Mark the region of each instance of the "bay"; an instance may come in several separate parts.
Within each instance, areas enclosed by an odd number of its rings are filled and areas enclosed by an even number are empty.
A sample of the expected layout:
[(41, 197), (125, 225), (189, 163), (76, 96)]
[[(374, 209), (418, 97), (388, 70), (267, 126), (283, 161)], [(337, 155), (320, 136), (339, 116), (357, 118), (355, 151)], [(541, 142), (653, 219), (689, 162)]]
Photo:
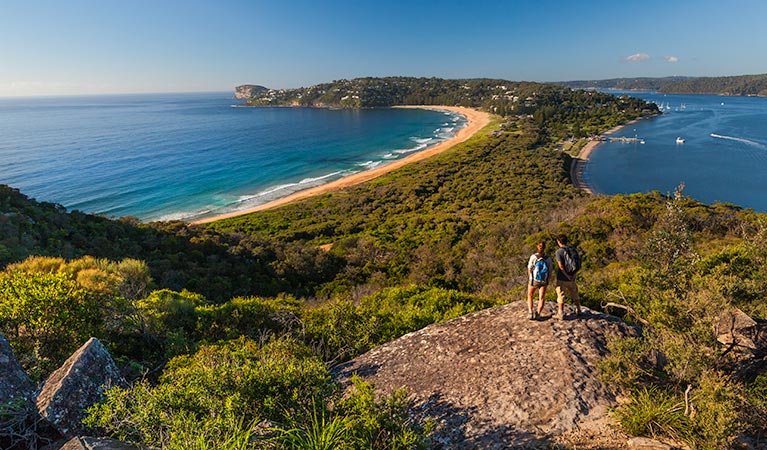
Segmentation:
[(144, 221), (199, 218), (251, 207), (393, 161), (452, 137), (466, 122), (456, 113), (417, 109), (338, 110), (306, 108), (261, 108), (239, 107), (229, 93), (196, 93), (192, 94), (160, 94), (43, 98), (0, 98), (0, 183), (7, 184), (38, 200), (58, 203), (68, 208), (115, 217), (131, 215)]
[[(645, 144), (610, 142), (601, 144), (592, 153), (584, 172), (584, 178), (597, 192), (608, 194), (644, 192), (657, 190), (663, 193), (672, 193), (680, 184), (684, 184), (684, 193), (705, 203), (725, 202), (767, 213), (767, 196), (763, 193), (767, 187), (767, 98), (700, 95), (675, 95), (646, 92), (625, 92), (625, 94), (642, 98), (662, 106), (665, 114), (628, 125), (613, 135), (644, 139)], [(683, 139), (685, 143), (677, 143), (677, 138)]]

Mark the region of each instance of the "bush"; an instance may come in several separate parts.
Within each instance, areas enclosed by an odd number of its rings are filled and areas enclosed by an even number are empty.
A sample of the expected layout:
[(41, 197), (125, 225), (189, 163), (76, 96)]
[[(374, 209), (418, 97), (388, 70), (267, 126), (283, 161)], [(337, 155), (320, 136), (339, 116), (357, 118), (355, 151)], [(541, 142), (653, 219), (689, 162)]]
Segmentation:
[(20, 362), (33, 380), (39, 381), (56, 368), (80, 346), (92, 336), (98, 335), (104, 316), (104, 309), (110, 301), (104, 295), (84, 289), (76, 282), (63, 273), (34, 272), (30, 273), (15, 271), (0, 274), (0, 329), (4, 331)]
[(647, 388), (640, 388), (631, 393), (630, 402), (616, 410), (617, 419), (628, 433), (635, 436), (666, 436), (678, 439), (688, 434), (688, 419), (685, 415), (685, 404), (673, 395), (655, 386)]
[(343, 415), (353, 437), (358, 444), (355, 448), (364, 448), (400, 450), (412, 450), (426, 448), (426, 438), (433, 428), (431, 423), (421, 424), (409, 418), (409, 403), (406, 390), (396, 391), (388, 397), (376, 399), (374, 391), (374, 386), (355, 377), (351, 380), (353, 384), (352, 394), (339, 402), (338, 414)]
[(322, 343), (330, 356), (347, 358), (355, 356), (376, 346), (431, 324), (443, 321), (493, 306), (494, 302), (477, 296), (453, 290), (420, 286), (410, 286), (401, 288), (388, 288), (365, 297), (356, 304), (348, 300), (339, 300), (304, 310), (302, 317), (306, 325), (306, 331), (309, 339)]
[(114, 388), (108, 391), (106, 401), (92, 408), (87, 419), (89, 425), (103, 429), (120, 439), (152, 446), (177, 446), (181, 448), (189, 437), (199, 434), (208, 440), (225, 442), (235, 432), (245, 433), (252, 429), (251, 424), (263, 420), (286, 421), (290, 418), (301, 417), (314, 399), (328, 395), (332, 387), (326, 366), (303, 345), (291, 339), (275, 339), (260, 347), (256, 342), (244, 339), (238, 339), (220, 344), (203, 347), (193, 355), (179, 356), (170, 361), (157, 386), (153, 387), (143, 380), (129, 389)]

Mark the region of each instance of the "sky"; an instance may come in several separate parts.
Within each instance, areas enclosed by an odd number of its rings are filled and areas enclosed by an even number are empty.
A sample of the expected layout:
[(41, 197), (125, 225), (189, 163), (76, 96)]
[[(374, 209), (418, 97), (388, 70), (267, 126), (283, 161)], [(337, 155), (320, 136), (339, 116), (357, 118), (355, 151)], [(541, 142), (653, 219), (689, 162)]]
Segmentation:
[(379, 1), (303, 0), (182, 0), (0, 0), (0, 96), (67, 95), (156, 92), (232, 91), (239, 84), (257, 84), (272, 88), (295, 88), (334, 80), (368, 76), (405, 76), (453, 78), (497, 78), (518, 81), (559, 81), (626, 77), (719, 76), (767, 73), (767, 0), (581, 0), (577, 1), (553, 0), (383, 0)]

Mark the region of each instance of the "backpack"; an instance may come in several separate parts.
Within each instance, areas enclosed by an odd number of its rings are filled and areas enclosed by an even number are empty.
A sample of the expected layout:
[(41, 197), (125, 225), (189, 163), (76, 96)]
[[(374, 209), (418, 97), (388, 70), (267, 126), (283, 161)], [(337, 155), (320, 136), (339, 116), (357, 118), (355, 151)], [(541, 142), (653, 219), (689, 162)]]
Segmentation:
[(565, 270), (570, 276), (581, 269), (581, 260), (577, 250), (576, 250), (574, 246), (565, 246), (563, 254), (563, 265)]
[(545, 258), (538, 258), (534, 264), (532, 271), (532, 275), (533, 281), (535, 286), (541, 286), (546, 284), (548, 279), (549, 273), (549, 268), (546, 262)]

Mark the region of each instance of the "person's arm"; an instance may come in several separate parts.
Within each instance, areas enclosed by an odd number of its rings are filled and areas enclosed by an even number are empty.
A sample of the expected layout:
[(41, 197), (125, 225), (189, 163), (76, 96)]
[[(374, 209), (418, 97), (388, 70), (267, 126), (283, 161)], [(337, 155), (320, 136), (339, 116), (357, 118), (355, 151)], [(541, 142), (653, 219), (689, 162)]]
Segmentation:
[(527, 269), (528, 275), (528, 279), (531, 280), (532, 278), (532, 269), (534, 262), (533, 258), (535, 257), (532, 254), (528, 262)]
[(570, 281), (571, 281), (575, 278), (575, 274), (571, 275), (569, 275), (563, 266), (562, 262), (558, 260), (557, 261), (557, 262), (559, 269), (564, 276)]

